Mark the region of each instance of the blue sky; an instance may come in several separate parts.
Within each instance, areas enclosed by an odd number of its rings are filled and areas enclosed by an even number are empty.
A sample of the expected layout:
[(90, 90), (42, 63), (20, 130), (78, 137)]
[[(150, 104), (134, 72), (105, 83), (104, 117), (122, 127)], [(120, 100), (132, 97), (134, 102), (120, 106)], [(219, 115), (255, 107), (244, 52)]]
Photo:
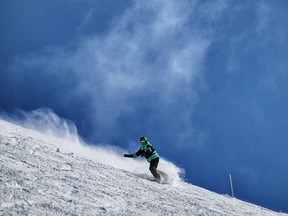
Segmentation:
[(17, 109), (28, 111), (46, 107), (51, 109), (59, 115), (75, 122), (81, 137), (93, 143), (107, 143), (133, 152), (140, 136), (147, 136), (161, 156), (184, 168), (186, 172), (186, 178), (192, 183), (220, 193), (230, 193), (229, 182), (229, 173), (233, 178), (235, 197), (276, 210), (288, 211), (288, 169), (287, 113), (288, 107), (287, 93), (288, 69), (287, 57), (288, 51), (288, 2), (284, 0), (204, 1), (108, 1), (51, 1), (33, 0), (21, 1), (1, 0), (0, 5), (0, 111), (12, 114)]

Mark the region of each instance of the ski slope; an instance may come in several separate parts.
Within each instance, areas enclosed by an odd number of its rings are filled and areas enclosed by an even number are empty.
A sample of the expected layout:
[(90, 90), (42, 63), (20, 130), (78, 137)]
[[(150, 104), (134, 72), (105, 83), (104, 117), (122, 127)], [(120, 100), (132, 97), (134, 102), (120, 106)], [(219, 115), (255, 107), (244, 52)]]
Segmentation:
[[(107, 158), (110, 162), (114, 159), (114, 167), (104, 161), (101, 157), (101, 149), (85, 147), (79, 144), (77, 148), (70, 146), (69, 139), (59, 139), (0, 120), (0, 215), (124, 215), (166, 215), (211, 215), (215, 216), (220, 215), (254, 215), (265, 216), (288, 215), (279, 213), (245, 202), (224, 195), (220, 195), (184, 182), (175, 176), (166, 167), (166, 172), (171, 173), (172, 182), (168, 184), (160, 184), (148, 180), (142, 177), (148, 176), (149, 172), (140, 177), (139, 170), (148, 170), (148, 164), (143, 162), (127, 160), (115, 155)], [(123, 168), (123, 164), (134, 166), (131, 170)], [(118, 151), (113, 151), (116, 155)]]

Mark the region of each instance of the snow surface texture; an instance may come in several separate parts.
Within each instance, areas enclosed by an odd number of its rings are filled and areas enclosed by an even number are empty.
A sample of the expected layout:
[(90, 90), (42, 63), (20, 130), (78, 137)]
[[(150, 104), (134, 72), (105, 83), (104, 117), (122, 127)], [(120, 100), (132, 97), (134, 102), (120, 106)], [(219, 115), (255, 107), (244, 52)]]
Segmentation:
[[(166, 161), (160, 161), (165, 172), (171, 175), (171, 182), (167, 184), (161, 184), (145, 179), (149, 174), (147, 163), (133, 160), (123, 159), (116, 155), (118, 151), (112, 150), (110, 160), (116, 160), (113, 167), (108, 163), (104, 163), (101, 154), (107, 155), (102, 148), (87, 148), (74, 140), (62, 139), (62, 140), (0, 120), (0, 215), (146, 215), (217, 215), (257, 215), (261, 216), (270, 215), (283, 215), (258, 206), (223, 195), (220, 195), (184, 182), (174, 173), (179, 171), (174, 165)], [(73, 148), (65, 142), (74, 142)], [(129, 164), (133, 166), (128, 169), (122, 169)], [(100, 163), (97, 158), (100, 157)]]

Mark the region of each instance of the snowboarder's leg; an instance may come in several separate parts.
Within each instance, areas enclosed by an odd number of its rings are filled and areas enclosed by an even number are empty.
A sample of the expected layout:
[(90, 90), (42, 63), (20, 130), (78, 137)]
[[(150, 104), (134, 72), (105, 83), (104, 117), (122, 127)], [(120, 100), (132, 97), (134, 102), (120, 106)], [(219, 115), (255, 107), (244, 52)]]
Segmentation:
[(160, 176), (157, 172), (157, 167), (159, 162), (159, 158), (157, 158), (152, 160), (151, 160), (149, 169), (152, 174), (156, 179), (160, 179)]

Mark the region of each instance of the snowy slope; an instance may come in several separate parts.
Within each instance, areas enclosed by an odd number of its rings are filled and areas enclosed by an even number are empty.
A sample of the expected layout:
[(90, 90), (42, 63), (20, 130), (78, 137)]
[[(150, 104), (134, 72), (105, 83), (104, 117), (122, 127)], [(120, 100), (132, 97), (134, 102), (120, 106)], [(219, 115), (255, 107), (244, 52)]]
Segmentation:
[[(97, 150), (85, 147), (78, 148), (75, 154), (75, 148), (70, 150), (67, 140), (58, 140), (52, 137), (0, 120), (0, 215), (146, 215), (228, 215), (257, 215), (261, 216), (270, 215), (284, 215), (232, 198), (214, 193), (187, 183), (175, 178), (171, 184), (159, 184), (140, 177), (129, 171), (113, 167), (96, 161), (99, 154)], [(91, 156), (85, 157), (80, 151), (89, 151)]]

